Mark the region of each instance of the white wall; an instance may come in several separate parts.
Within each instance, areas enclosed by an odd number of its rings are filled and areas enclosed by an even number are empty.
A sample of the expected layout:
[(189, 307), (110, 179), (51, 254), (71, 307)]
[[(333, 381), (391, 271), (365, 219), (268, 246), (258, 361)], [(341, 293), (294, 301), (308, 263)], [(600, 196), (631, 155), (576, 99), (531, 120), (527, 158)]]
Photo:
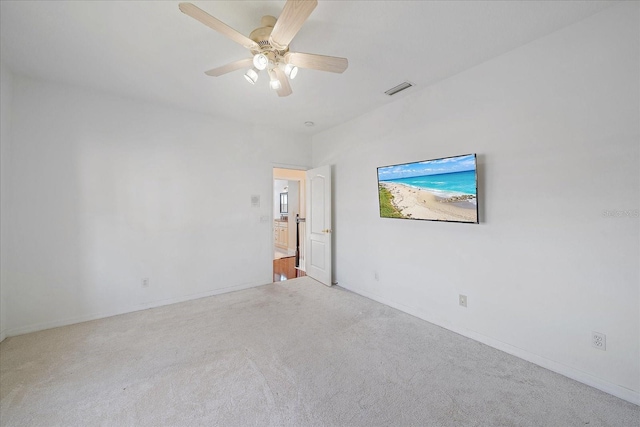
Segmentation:
[(4, 65), (0, 63), (0, 172), (0, 341), (4, 340), (6, 335), (7, 319), (6, 312), (7, 314), (6, 294), (5, 289), (7, 285), (7, 272), (6, 268), (8, 248), (9, 191), (10, 151), (10, 118), (12, 91), (12, 74)]
[[(310, 137), (240, 124), (223, 119), (124, 99), (96, 92), (14, 76), (12, 146), (12, 211), (7, 294), (10, 300), (7, 332), (11, 335), (271, 282), (272, 272), (271, 223), (272, 163), (310, 165)], [(251, 195), (261, 195), (261, 207), (251, 206)], [(148, 289), (141, 286), (143, 277), (151, 280)]]
[[(334, 164), (335, 185), (334, 198), (335, 273), (339, 285), (637, 403), (640, 389), (639, 207), (640, 38), (637, 2), (618, 5), (588, 19), (381, 108), (341, 126), (313, 137), (313, 165)], [(478, 152), (481, 225), (385, 219), (379, 218), (376, 177), (377, 166)], [(591, 348), (591, 331), (607, 334), (607, 351)], [(631, 211), (631, 217), (605, 217), (604, 211)], [(468, 309), (458, 306), (458, 294), (468, 295)]]

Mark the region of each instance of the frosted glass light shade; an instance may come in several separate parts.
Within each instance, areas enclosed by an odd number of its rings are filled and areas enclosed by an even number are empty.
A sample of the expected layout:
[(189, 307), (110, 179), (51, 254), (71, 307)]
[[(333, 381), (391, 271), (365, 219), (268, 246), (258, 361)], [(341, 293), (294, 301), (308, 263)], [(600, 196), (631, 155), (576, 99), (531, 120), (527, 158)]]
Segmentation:
[(247, 81), (251, 84), (255, 84), (258, 78), (258, 74), (255, 69), (249, 69), (245, 74), (244, 76)]
[(270, 79), (270, 85), (271, 89), (278, 90), (281, 88), (281, 84), (277, 77), (275, 71), (274, 73), (273, 69), (269, 69), (268, 72)]
[(279, 80), (275, 79), (271, 79), (273, 80), (270, 80), (270, 85), (271, 89), (278, 90), (281, 88), (281, 84)]
[(298, 72), (298, 67), (291, 64), (286, 64), (284, 71), (288, 78), (293, 79), (295, 78)]
[(267, 67), (268, 63), (268, 58), (263, 54), (260, 53), (255, 55), (253, 59), (253, 63), (254, 67), (258, 70), (263, 70)]

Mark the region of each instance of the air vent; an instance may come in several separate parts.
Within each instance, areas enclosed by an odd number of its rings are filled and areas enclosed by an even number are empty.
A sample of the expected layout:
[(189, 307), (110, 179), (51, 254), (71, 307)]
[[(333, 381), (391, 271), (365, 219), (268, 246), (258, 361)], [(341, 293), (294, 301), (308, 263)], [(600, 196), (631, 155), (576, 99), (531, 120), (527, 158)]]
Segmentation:
[(404, 82), (384, 92), (388, 95), (391, 96), (396, 94), (413, 86), (413, 84), (408, 82)]

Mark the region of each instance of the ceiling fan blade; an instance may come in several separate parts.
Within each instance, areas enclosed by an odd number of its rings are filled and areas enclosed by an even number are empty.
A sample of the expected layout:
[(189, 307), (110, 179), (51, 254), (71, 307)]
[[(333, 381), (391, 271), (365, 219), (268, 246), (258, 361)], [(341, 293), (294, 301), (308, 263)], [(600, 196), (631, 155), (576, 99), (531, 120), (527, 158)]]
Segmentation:
[(258, 48), (257, 43), (240, 33), (196, 6), (190, 3), (180, 3), (179, 8), (182, 12), (206, 25), (225, 36), (249, 49)]
[(301, 68), (312, 69), (321, 71), (325, 71), (337, 73), (342, 73), (348, 68), (348, 60), (345, 58), (295, 52), (289, 52), (284, 55), (285, 63), (291, 64)]
[(287, 1), (274, 27), (270, 36), (270, 40), (271, 45), (280, 50), (285, 50), (317, 5), (317, 0), (287, 0)]
[(289, 81), (285, 73), (280, 68), (276, 67), (273, 70), (276, 76), (280, 83), (281, 87), (276, 91), (279, 97), (284, 97), (290, 95), (292, 92)]
[(251, 67), (253, 63), (253, 58), (246, 58), (209, 70), (204, 73), (210, 76), (217, 77), (236, 70), (243, 68)]

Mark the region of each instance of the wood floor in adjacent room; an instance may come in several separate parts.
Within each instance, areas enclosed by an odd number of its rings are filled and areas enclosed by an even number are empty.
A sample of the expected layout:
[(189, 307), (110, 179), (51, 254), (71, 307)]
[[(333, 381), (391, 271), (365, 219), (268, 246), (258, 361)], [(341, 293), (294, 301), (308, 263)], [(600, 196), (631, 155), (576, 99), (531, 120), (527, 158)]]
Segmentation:
[(273, 281), (276, 282), (287, 280), (299, 277), (303, 277), (307, 275), (303, 270), (296, 269), (295, 264), (295, 256), (290, 257), (285, 257), (273, 260)]
[(245, 290), (9, 338), (0, 344), (0, 425), (5, 426), (297, 426), (639, 426), (640, 407), (338, 287), (330, 288), (305, 277)]

